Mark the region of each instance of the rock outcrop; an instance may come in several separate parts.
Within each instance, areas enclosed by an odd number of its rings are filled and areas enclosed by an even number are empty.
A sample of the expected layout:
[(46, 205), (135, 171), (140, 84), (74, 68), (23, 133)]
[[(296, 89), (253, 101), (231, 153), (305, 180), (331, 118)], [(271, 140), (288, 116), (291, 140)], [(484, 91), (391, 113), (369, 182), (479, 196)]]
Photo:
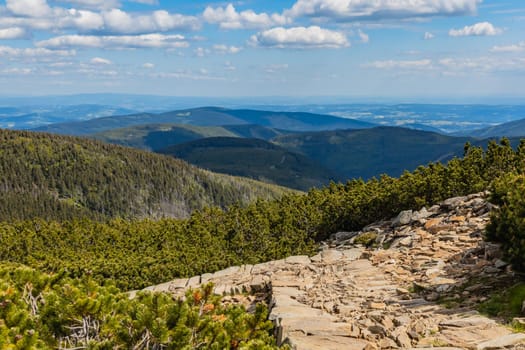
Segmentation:
[[(186, 289), (195, 288), (204, 283), (214, 282), (216, 293), (226, 295), (225, 302), (240, 302), (248, 306), (267, 296), (271, 312), (270, 317), (276, 325), (276, 336), (279, 344), (287, 343), (294, 349), (393, 349), (397, 348), (470, 349), (525, 349), (525, 334), (517, 333), (475, 311), (476, 305), (485, 300), (494, 286), (507, 283), (515, 277), (507, 264), (500, 259), (498, 246), (482, 241), (482, 233), (489, 220), (490, 205), (482, 193), (449, 199), (438, 205), (418, 211), (403, 211), (394, 219), (375, 223), (358, 232), (340, 232), (324, 243), (319, 254), (313, 257), (297, 256), (261, 264), (232, 267), (218, 272), (170, 282), (147, 289), (183, 296)], [(358, 244), (366, 234), (368, 248)]]

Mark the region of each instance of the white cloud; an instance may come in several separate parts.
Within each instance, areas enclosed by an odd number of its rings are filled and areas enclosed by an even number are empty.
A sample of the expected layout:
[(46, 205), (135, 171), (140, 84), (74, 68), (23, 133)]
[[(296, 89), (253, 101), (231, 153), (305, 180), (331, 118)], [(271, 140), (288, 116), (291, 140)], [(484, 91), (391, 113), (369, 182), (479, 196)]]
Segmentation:
[(452, 16), (457, 15), (472, 14), (476, 12), (477, 6), (483, 0), (298, 0), (290, 10), (285, 11), (285, 15), (296, 17), (328, 18), (340, 21), (348, 21), (362, 19), (408, 18), (436, 16)]
[(149, 75), (154, 78), (167, 79), (180, 79), (200, 81), (222, 81), (227, 80), (223, 77), (209, 75), (205, 69), (206, 74), (202, 74), (202, 69), (196, 72), (189, 70), (181, 70), (174, 72), (162, 72)]
[(156, 5), (158, 4), (158, 0), (127, 0), (131, 2), (144, 4), (151, 5)]
[(135, 34), (157, 32), (163, 32), (173, 30), (195, 30), (199, 28), (200, 24), (197, 18), (192, 16), (186, 16), (178, 14), (171, 14), (164, 10), (155, 11), (151, 14), (147, 15), (133, 15), (119, 9), (114, 9), (102, 13), (104, 21), (104, 30), (110, 33), (127, 34)]
[(362, 43), (368, 43), (369, 41), (369, 36), (360, 29), (358, 30), (358, 34), (360, 38)]
[(33, 71), (33, 70), (29, 68), (6, 68), (8, 69), (1, 70), (0, 73), (3, 75), (28, 75), (34, 72)]
[(90, 62), (91, 64), (96, 65), (110, 65), (113, 63), (110, 60), (98, 57), (95, 57), (90, 60)]
[(463, 36), (492, 36), (500, 34), (504, 31), (500, 28), (494, 27), (490, 22), (481, 22), (470, 26), (466, 26), (461, 29), (452, 29), (449, 31), (449, 35), (454, 37)]
[(146, 69), (151, 69), (155, 68), (155, 65), (152, 63), (147, 62), (147, 63), (142, 64), (142, 67)]
[(287, 28), (279, 27), (264, 31), (252, 36), (249, 43), (255, 46), (277, 48), (299, 48), (303, 49), (310, 48), (341, 48), (351, 46), (346, 37), (343, 33), (320, 28), (317, 26), (312, 26), (308, 27), (299, 27)]
[(227, 71), (235, 71), (236, 69), (236, 68), (230, 61), (226, 61), (224, 65), (224, 69)]
[(14, 27), (12, 28), (0, 29), (0, 40), (4, 40), (19, 39), (27, 37), (27, 32), (22, 28), (18, 27)]
[(426, 69), (432, 67), (432, 60), (428, 59), (423, 59), (419, 60), (393, 60), (375, 61), (362, 65), (367, 68), (386, 69)]
[(430, 40), (436, 37), (435, 36), (433, 33), (429, 32), (425, 32), (424, 35), (424, 40)]
[(68, 48), (72, 47), (87, 48), (103, 48), (114, 49), (137, 48), (180, 48), (189, 47), (188, 43), (182, 35), (145, 34), (144, 35), (126, 36), (94, 36), (72, 35), (67, 35), (55, 37), (44, 41), (37, 42), (36, 46), (43, 48)]
[(213, 45), (213, 48), (216, 52), (224, 54), (234, 54), (238, 53), (242, 50), (240, 47), (223, 45), (224, 44), (216, 44), (218, 45)]
[(69, 9), (60, 14), (61, 10), (56, 10), (57, 18), (55, 25), (61, 28), (74, 28), (83, 32), (86, 31), (92, 31), (101, 30), (105, 28), (105, 24), (104, 19), (100, 14), (90, 11), (85, 10)]
[(491, 50), (491, 52), (510, 52), (508, 53), (515, 52), (521, 52), (525, 51), (525, 40), (517, 44), (504, 46), (494, 46)]
[(413, 60), (395, 60), (375, 61), (362, 65), (366, 68), (372, 68), (386, 70), (403, 70), (412, 72), (421, 71), (428, 71), (439, 72), (444, 75), (453, 76), (464, 75), (468, 72), (487, 73), (499, 71), (512, 71), (525, 69), (525, 59), (521, 58), (505, 59), (483, 56), (481, 57), (468, 57), (458, 58), (446, 57), (433, 60), (429, 59)]
[(70, 4), (84, 8), (103, 10), (120, 7), (120, 2), (117, 0), (57, 0), (57, 2)]
[(474, 71), (484, 73), (499, 71), (513, 71), (525, 69), (525, 59), (521, 58), (508, 58), (486, 57), (475, 57), (471, 58), (442, 58), (438, 63), (442, 66), (450, 71), (462, 73), (466, 71)]
[[(19, 27), (31, 29), (52, 31), (65, 30), (76, 30), (82, 33), (96, 32), (106, 34), (144, 34), (177, 30), (197, 30), (202, 25), (197, 17), (178, 14), (172, 14), (165, 10), (161, 10), (139, 14), (131, 13), (115, 8), (104, 10), (97, 12), (85, 9), (66, 8), (58, 7), (50, 8), (45, 1), (40, 3), (40, 7), (30, 10), (24, 6), (19, 8), (18, 4), (37, 0), (7, 0), (13, 3), (10, 12), (0, 16), (0, 27)], [(97, 2), (93, 1), (93, 6)]]
[(50, 50), (46, 48), (15, 48), (7, 46), (0, 46), (0, 57), (28, 58), (57, 56), (60, 57), (76, 56), (76, 52), (73, 50)]
[(272, 64), (264, 67), (264, 71), (265, 73), (272, 74), (286, 70), (290, 67), (289, 66), (288, 64)]
[(219, 7), (215, 8), (208, 6), (203, 13), (203, 17), (206, 22), (213, 24), (219, 24), (220, 28), (227, 29), (264, 28), (283, 25), (290, 23), (290, 19), (282, 15), (278, 14), (255, 13), (253, 10), (246, 10), (239, 13), (232, 4), (229, 4), (225, 7)]
[(51, 11), (51, 9), (45, 0), (6, 0), (6, 8), (13, 14), (18, 16), (39, 17), (47, 16)]
[(212, 52), (209, 49), (201, 47), (199, 47), (194, 50), (194, 52), (195, 56), (200, 57), (204, 57), (210, 54)]

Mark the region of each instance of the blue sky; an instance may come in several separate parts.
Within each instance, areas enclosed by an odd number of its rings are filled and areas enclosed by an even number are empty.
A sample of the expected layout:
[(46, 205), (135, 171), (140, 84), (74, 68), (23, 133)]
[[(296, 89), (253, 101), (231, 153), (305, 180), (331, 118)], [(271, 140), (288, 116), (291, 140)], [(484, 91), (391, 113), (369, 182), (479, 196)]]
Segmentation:
[(472, 97), (525, 97), (525, 2), (521, 0), (303, 0), (284, 1), (250, 0), (229, 2), (164, 0), (0, 0), (0, 95), (36, 95), (110, 92), (183, 96), (336, 96), (358, 98), (437, 98), (466, 99)]

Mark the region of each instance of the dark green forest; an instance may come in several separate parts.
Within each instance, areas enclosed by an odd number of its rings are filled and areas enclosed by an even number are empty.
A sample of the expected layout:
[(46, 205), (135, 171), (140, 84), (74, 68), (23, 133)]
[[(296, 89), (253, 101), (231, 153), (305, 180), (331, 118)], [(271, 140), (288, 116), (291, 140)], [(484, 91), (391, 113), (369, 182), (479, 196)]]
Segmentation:
[[(210, 349), (270, 349), (274, 347), (271, 337), (271, 325), (266, 320), (266, 310), (260, 305), (255, 313), (247, 313), (241, 308), (224, 309), (207, 289), (191, 292), (184, 301), (157, 294), (143, 293), (131, 301), (122, 291), (141, 288), (175, 278), (215, 271), (232, 265), (251, 264), (298, 254), (314, 254), (319, 242), (336, 232), (357, 230), (374, 221), (396, 215), (399, 211), (434, 204), (446, 198), (492, 189), (493, 200), (499, 204), (487, 234), (487, 239), (503, 242), (504, 253), (517, 269), (524, 269), (525, 240), (523, 236), (525, 140), (514, 150), (506, 138), (499, 142), (491, 141), (485, 149), (465, 144), (463, 158), (454, 158), (446, 164), (431, 163), (395, 178), (386, 175), (366, 181), (358, 179), (313, 190), (305, 194), (289, 192), (275, 199), (260, 199), (248, 204), (223, 203), (219, 206), (203, 206), (184, 219), (130, 219), (118, 210), (131, 202), (125, 202), (106, 215), (75, 218), (57, 214), (54, 207), (44, 207), (49, 215), (41, 218), (16, 201), (16, 195), (3, 197), (10, 213), (0, 225), (0, 259), (4, 264), (0, 269), (0, 335), (2, 348), (23, 349), (86, 345), (77, 338), (79, 327), (97, 327), (88, 342), (93, 349), (138, 348), (194, 348), (197, 341)], [(53, 183), (44, 175), (81, 169), (102, 181), (112, 181), (112, 176), (103, 171), (117, 160), (105, 148), (128, 155), (122, 159), (138, 159), (136, 168), (146, 174), (156, 166), (167, 165), (166, 176), (179, 164), (186, 169), (194, 169), (183, 163), (171, 163), (158, 155), (148, 160), (145, 153), (89, 141), (28, 133), (2, 132), (2, 156), (9, 155), (1, 166), (10, 173), (10, 177), (2, 177), (2, 190), (6, 195), (26, 191), (29, 199), (39, 206), (39, 195), (48, 193), (34, 184), (45, 184), (44, 189), (82, 189), (82, 179), (70, 178), (71, 184)], [(127, 178), (129, 168), (117, 166), (113, 182), (129, 181), (116, 189), (126, 193), (151, 184), (152, 176), (137, 184)], [(94, 209), (81, 200), (90, 192), (81, 191), (74, 199), (80, 210)], [(89, 154), (87, 145), (94, 145), (95, 152)], [(72, 151), (55, 153), (63, 147)], [(54, 160), (63, 162), (53, 169)], [(134, 202), (138, 211), (143, 202)], [(84, 184), (94, 179), (87, 177)]]
[(60, 220), (83, 217), (100, 220), (116, 217), (133, 218), (187, 217), (193, 210), (211, 206), (225, 207), (235, 203), (246, 204), (258, 198), (276, 198), (285, 193), (285, 189), (249, 180), (214, 174), (197, 168), (179, 160), (146, 152), (86, 139), (28, 132), (0, 130), (0, 220), (30, 219), (35, 217)]

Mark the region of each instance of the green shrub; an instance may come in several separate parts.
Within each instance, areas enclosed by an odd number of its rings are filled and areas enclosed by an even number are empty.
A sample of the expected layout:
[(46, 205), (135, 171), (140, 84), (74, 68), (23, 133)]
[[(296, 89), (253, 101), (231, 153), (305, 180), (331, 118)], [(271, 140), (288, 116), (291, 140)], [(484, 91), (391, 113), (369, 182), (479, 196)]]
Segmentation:
[(505, 260), (512, 264), (514, 269), (521, 271), (525, 271), (525, 175), (508, 174), (493, 183), (491, 201), (500, 206), (491, 214), (491, 221), (487, 228), (486, 235), (487, 240), (500, 243), (501, 245)]
[(188, 291), (185, 299), (172, 299), (169, 295), (160, 293), (139, 292), (134, 299), (110, 286), (102, 287), (89, 278), (72, 280), (59, 275), (43, 274), (27, 267), (1, 265), (0, 270), (0, 349), (54, 349), (58, 348), (121, 349), (191, 349), (199, 348), (214, 349), (277, 349), (272, 337), (273, 325), (267, 318), (267, 307), (260, 303), (252, 315), (239, 306), (223, 306), (219, 296), (211, 295), (212, 285), (207, 285), (201, 289)]

